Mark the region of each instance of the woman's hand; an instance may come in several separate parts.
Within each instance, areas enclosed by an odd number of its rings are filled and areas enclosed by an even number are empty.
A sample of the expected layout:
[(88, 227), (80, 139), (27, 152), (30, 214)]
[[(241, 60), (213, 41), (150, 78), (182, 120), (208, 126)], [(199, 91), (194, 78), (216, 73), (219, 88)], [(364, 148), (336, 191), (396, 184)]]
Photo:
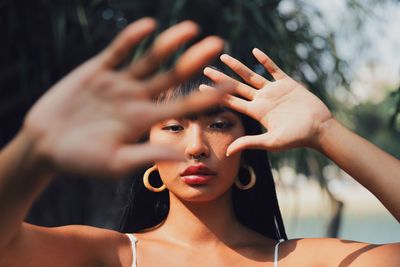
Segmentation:
[[(231, 108), (247, 115), (259, 121), (268, 130), (264, 134), (253, 136), (244, 136), (237, 139), (228, 147), (227, 152), (228, 156), (241, 150), (251, 148), (278, 151), (301, 146), (318, 147), (321, 133), (321, 126), (333, 117), (327, 107), (314, 95), (303, 86), (284, 73), (269, 57), (258, 49), (253, 49), (253, 54), (257, 59), (273, 77), (276, 81), (270, 81), (254, 72), (236, 59), (227, 55), (222, 55), (221, 60), (244, 80), (247, 84), (237, 81), (230, 77), (214, 69), (208, 67), (204, 69), (204, 74), (214, 81), (217, 85), (224, 82), (232, 84), (234, 93), (239, 96), (227, 95), (224, 99), (224, 104)], [(210, 89), (209, 86), (201, 85), (202, 91)]]
[(133, 47), (155, 30), (156, 24), (153, 19), (144, 18), (126, 27), (105, 50), (76, 69), (55, 85), (35, 105), (27, 115), (22, 132), (42, 162), (46, 162), (52, 169), (87, 175), (104, 176), (116, 176), (123, 175), (139, 165), (155, 160), (176, 160), (182, 156), (177, 152), (169, 148), (147, 144), (134, 144), (154, 123), (169, 117), (178, 116), (204, 108), (219, 101), (218, 94), (198, 94), (176, 103), (156, 104), (151, 101), (152, 97), (188, 78), (204, 66), (222, 50), (223, 44), (222, 40), (216, 37), (209, 37), (190, 47), (178, 60), (175, 67), (167, 72), (155, 73), (159, 65), (164, 59), (197, 34), (198, 26), (190, 21), (180, 23), (164, 31), (155, 41), (153, 45), (146, 54), (122, 69), (116, 69)]

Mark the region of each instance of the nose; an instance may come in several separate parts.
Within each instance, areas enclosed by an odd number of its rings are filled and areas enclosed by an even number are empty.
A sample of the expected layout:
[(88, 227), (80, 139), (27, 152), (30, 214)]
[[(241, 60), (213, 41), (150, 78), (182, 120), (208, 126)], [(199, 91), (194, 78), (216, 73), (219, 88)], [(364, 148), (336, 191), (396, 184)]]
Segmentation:
[(192, 125), (187, 137), (188, 140), (185, 152), (185, 155), (187, 159), (198, 160), (204, 159), (209, 157), (209, 152), (210, 152), (208, 144), (205, 139), (202, 131), (199, 125)]

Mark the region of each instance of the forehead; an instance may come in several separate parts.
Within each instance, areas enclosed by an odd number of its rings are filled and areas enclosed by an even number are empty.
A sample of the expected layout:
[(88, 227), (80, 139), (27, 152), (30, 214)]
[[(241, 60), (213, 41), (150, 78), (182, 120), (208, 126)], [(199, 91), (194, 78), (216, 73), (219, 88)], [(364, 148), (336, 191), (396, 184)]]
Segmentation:
[(231, 114), (235, 116), (239, 117), (239, 114), (236, 112), (226, 107), (222, 106), (215, 106), (217, 107), (213, 107), (201, 112), (197, 113), (191, 113), (184, 116), (182, 118), (186, 120), (190, 120), (192, 121), (197, 120), (202, 117), (206, 117), (206, 118), (210, 117), (214, 117), (219, 115), (222, 114)]

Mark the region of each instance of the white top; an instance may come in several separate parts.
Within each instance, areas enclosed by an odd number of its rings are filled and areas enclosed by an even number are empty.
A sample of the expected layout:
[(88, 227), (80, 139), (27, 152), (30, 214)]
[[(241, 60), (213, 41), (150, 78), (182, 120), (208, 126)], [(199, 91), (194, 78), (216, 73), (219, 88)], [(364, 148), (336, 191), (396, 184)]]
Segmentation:
[(278, 263), (279, 255), (278, 256), (279, 248), (279, 244), (285, 241), (286, 240), (282, 239), (275, 245), (274, 258), (274, 267), (278, 267)]
[[(137, 238), (132, 234), (126, 234), (129, 238), (131, 242), (132, 252), (132, 267), (137, 267), (137, 259), (136, 248)], [(285, 241), (282, 239), (275, 245), (274, 256), (274, 267), (278, 267), (278, 258), (279, 244)]]
[(126, 234), (129, 238), (131, 242), (132, 254), (132, 267), (137, 267), (136, 262), (137, 257), (136, 254), (136, 248), (137, 238), (132, 234)]

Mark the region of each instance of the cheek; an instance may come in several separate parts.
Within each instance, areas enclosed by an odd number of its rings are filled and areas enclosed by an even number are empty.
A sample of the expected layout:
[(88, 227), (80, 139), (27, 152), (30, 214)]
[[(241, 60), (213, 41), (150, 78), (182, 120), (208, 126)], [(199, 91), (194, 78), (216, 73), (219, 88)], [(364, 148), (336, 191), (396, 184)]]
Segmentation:
[(171, 142), (171, 137), (170, 137), (162, 132), (162, 131), (156, 128), (157, 129), (151, 129), (149, 135), (149, 143), (154, 144), (170, 144)]
[(220, 174), (227, 182), (232, 183), (235, 177), (236, 177), (239, 170), (241, 159), (241, 153), (237, 153), (226, 158), (226, 156), (221, 162), (220, 160), (219, 172)]
[(222, 138), (215, 138), (210, 140), (215, 140), (210, 143), (210, 147), (212, 147), (212, 152), (214, 156), (218, 163), (218, 167), (217, 165), (219, 176), (227, 183), (231, 183), (236, 176), (240, 166), (241, 158), (241, 153), (236, 153), (228, 157), (226, 156), (226, 152), (228, 147), (238, 136), (229, 136), (229, 135)]
[(226, 153), (227, 149), (231, 143), (239, 137), (238, 135), (234, 134), (210, 134), (207, 139), (208, 139), (209, 146), (212, 151), (212, 152), (216, 157), (217, 159), (222, 160), (226, 158)]
[(166, 186), (169, 187), (170, 183), (178, 176), (179, 176), (179, 173), (182, 167), (176, 162), (170, 162), (164, 161), (162, 162), (158, 162), (157, 164), (159, 173), (161, 178)]
[[(158, 171), (164, 183), (168, 186), (169, 182), (167, 182), (175, 177), (179, 174), (179, 172), (181, 168), (179, 163), (175, 161), (164, 161), (160, 162), (154, 162), (157, 166), (158, 167)], [(175, 143), (174, 140), (171, 140), (171, 136), (164, 134), (161, 130), (156, 127), (150, 130), (149, 137), (149, 142), (152, 144), (170, 145)], [(178, 146), (174, 146), (174, 148), (179, 150), (181, 148)]]

